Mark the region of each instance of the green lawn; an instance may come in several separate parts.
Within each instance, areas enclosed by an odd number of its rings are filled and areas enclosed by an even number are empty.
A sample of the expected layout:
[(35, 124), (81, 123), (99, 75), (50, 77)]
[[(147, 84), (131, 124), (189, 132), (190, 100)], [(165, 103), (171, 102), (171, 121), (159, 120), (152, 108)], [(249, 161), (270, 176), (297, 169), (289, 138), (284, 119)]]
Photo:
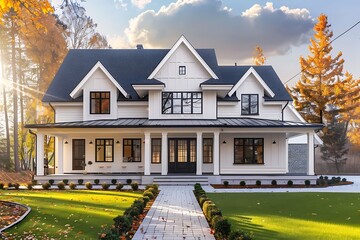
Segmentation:
[(252, 231), (256, 240), (265, 239), (289, 239), (294, 240), (301, 239), (346, 240), (360, 239), (360, 193), (212, 193), (207, 196), (213, 200), (222, 211), (224, 216), (228, 218), (232, 224), (232, 229), (241, 229), (249, 232)]
[(45, 239), (49, 238), (60, 239), (97, 239), (99, 233), (102, 225), (107, 224), (111, 225), (113, 223), (112, 219), (117, 216), (123, 213), (126, 208), (130, 206), (135, 199), (141, 196), (141, 193), (92, 190), (83, 190), (61, 191), (52, 190), (50, 191), (24, 191), (26, 190), (14, 191), (0, 191), (0, 199), (2, 200), (18, 202), (30, 206), (32, 210), (25, 220), (18, 225), (10, 229), (7, 234), (15, 235), (17, 239), (22, 239), (26, 236), (34, 236), (34, 239)]

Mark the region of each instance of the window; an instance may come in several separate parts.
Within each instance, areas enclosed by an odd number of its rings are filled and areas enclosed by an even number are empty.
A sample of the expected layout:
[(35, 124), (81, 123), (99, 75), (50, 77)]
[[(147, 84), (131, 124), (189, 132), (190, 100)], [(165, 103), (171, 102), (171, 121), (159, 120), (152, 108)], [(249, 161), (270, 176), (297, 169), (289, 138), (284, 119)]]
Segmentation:
[(186, 75), (186, 66), (179, 66), (179, 75)]
[(96, 157), (95, 161), (98, 162), (113, 162), (114, 160), (114, 140), (112, 139), (96, 139), (95, 141), (96, 149), (95, 147), (96, 153)]
[(110, 92), (90, 92), (90, 113), (93, 114), (110, 114)]
[(242, 94), (241, 97), (241, 114), (244, 115), (257, 115), (259, 114), (258, 95), (259, 94)]
[(155, 138), (151, 139), (151, 163), (155, 163), (156, 164), (161, 163), (161, 139), (159, 138)]
[(162, 113), (165, 114), (201, 114), (202, 112), (202, 93), (200, 92), (163, 92), (162, 97)]
[(141, 162), (141, 139), (123, 139), (123, 161), (126, 162)]
[(204, 138), (203, 141), (203, 163), (213, 163), (213, 139), (211, 138)]
[(235, 138), (234, 141), (234, 164), (263, 164), (264, 162), (264, 142), (263, 138)]

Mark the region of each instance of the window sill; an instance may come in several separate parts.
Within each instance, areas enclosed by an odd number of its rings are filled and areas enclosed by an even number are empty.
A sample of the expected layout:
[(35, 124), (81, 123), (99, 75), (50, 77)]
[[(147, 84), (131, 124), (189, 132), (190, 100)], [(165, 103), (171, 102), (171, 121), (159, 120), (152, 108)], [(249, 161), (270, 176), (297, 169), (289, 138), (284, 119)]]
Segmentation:
[(263, 163), (233, 163), (233, 165), (266, 165)]

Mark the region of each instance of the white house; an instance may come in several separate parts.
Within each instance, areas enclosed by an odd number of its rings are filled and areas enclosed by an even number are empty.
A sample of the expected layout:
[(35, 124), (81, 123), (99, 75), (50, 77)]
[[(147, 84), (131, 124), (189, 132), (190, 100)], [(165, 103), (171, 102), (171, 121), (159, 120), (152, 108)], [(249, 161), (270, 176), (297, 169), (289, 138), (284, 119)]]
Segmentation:
[(170, 49), (145, 49), (139, 44), (136, 49), (78, 50), (70, 50), (44, 97), (42, 101), (51, 104), (55, 112), (55, 123), (47, 124), (32, 124), (26, 126), (37, 133), (36, 179), (44, 179), (44, 136), (54, 136), (56, 140), (55, 174), (49, 178), (82, 178), (91, 176), (128, 178), (132, 177), (144, 183), (166, 176), (175, 176), (206, 177), (206, 181), (217, 182), (232, 178), (237, 179), (253, 176), (289, 176), (288, 142), (290, 138), (305, 134), (308, 140), (307, 148), (303, 154), (306, 158), (306, 175), (310, 176), (314, 175), (314, 130), (321, 128), (321, 124), (310, 124), (303, 121), (292, 105), (292, 100), (279, 78), (271, 66), (219, 66), (214, 49), (195, 49), (183, 35)]

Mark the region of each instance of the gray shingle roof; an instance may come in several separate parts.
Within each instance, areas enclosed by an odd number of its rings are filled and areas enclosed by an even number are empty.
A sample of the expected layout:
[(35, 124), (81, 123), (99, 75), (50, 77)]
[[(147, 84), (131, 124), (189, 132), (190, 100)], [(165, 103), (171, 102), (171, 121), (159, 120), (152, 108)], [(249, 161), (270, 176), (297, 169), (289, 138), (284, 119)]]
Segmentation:
[(201, 119), (193, 120), (155, 120), (132, 118), (125, 118), (127, 119), (103, 120), (80, 121), (76, 122), (53, 123), (41, 124), (30, 124), (25, 126), (28, 128), (162, 128), (166, 127), (177, 128), (186, 128), (201, 127), (214, 128), (218, 127), (225, 128), (301, 128), (321, 128), (323, 124), (315, 124), (307, 123), (264, 119), (248, 118), (222, 118), (211, 120), (205, 120)]

